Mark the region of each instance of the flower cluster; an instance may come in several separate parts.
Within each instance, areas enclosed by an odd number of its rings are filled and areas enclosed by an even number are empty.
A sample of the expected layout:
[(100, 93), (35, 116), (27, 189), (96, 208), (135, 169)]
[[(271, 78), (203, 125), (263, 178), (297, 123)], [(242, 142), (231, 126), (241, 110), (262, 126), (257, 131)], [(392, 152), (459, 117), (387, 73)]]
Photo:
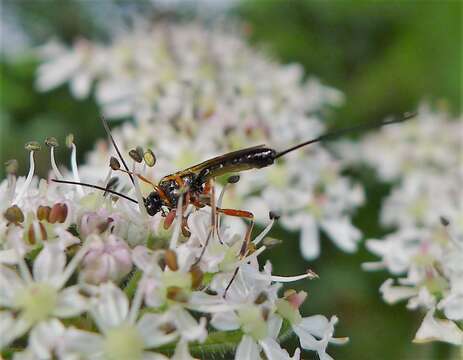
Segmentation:
[[(257, 257), (269, 246), (266, 237), (276, 219), (274, 215), (261, 234), (251, 240), (250, 232), (238, 233), (223, 225), (211, 226), (213, 215), (208, 208), (179, 207), (171, 229), (160, 229), (161, 215), (150, 217), (136, 205), (112, 193), (110, 172), (101, 184), (107, 193), (78, 185), (64, 184), (34, 177), (34, 153), (40, 149), (39, 143), (28, 143), (31, 166), (27, 178), (16, 176), (17, 163), (11, 160), (7, 165), (8, 176), (0, 185), (0, 348), (4, 357), (18, 359), (169, 359), (193, 359), (192, 354), (208, 354), (215, 351), (235, 351), (235, 359), (300, 359), (300, 348), (291, 356), (280, 344), (280, 339), (293, 332), (299, 337), (301, 348), (316, 351), (321, 359), (331, 359), (325, 352), (329, 343), (344, 343), (347, 339), (333, 337), (337, 317), (327, 318), (321, 315), (302, 317), (299, 310), (306, 297), (305, 293), (292, 290), (281, 291), (281, 283), (317, 277), (313, 272), (291, 277), (275, 276), (268, 261), (261, 270)], [(46, 142), (50, 149), (52, 168), (49, 178), (66, 179), (80, 179), (80, 173), (75, 160), (76, 148), (69, 136), (67, 143), (71, 150), (72, 173), (55, 165), (54, 152), (59, 143), (53, 137)], [(143, 196), (136, 185), (132, 191), (137, 199)]]
[(447, 115), (431, 111), (424, 105), (420, 110), (417, 118), (399, 127), (391, 126), (374, 135), (367, 137), (357, 150), (362, 159), (375, 168), (382, 180), (399, 180), (400, 175), (404, 176), (393, 188), (390, 195), (384, 201), (381, 213), (381, 221), (385, 225), (396, 229), (382, 240), (367, 240), (367, 248), (382, 259), (378, 262), (364, 264), (366, 269), (388, 269), (394, 276), (407, 275), (396, 280), (389, 279), (382, 286), (380, 290), (385, 300), (390, 303), (408, 299), (408, 309), (423, 308), (428, 312), (415, 337), (416, 342), (436, 340), (444, 341), (454, 344), (463, 344), (463, 220), (462, 165), (463, 161), (462, 142), (463, 128), (461, 119), (449, 119)]
[[(89, 95), (93, 84), (96, 100), (107, 118), (132, 118), (136, 121), (114, 130), (114, 136), (125, 151), (138, 146), (153, 148), (159, 160), (154, 169), (146, 169), (146, 175), (154, 179), (217, 155), (248, 146), (263, 143), (280, 150), (318, 135), (325, 129), (321, 117), (328, 108), (342, 102), (342, 96), (338, 91), (323, 85), (313, 78), (305, 79), (300, 65), (292, 64), (283, 66), (248, 47), (236, 31), (216, 27), (209, 29), (193, 24), (175, 25), (164, 24), (151, 27), (139, 25), (135, 29), (115, 37), (110, 45), (97, 44), (87, 40), (80, 40), (70, 49), (53, 42), (43, 48), (41, 54), (43, 61), (38, 70), (37, 83), (38, 90), (45, 91), (67, 82), (75, 98), (83, 98)], [(319, 230), (323, 230), (343, 251), (354, 252), (362, 234), (351, 224), (351, 214), (363, 201), (363, 189), (340, 174), (344, 165), (320, 144), (290, 155), (271, 168), (243, 177), (236, 192), (228, 192), (224, 200), (227, 206), (245, 208), (255, 212), (260, 223), (264, 224), (269, 210), (279, 211), (285, 228), (301, 231), (301, 253), (308, 259), (317, 257), (320, 251)], [(82, 169), (85, 179), (92, 180), (106, 165), (108, 154), (103, 153), (104, 145), (89, 154), (87, 167)]]

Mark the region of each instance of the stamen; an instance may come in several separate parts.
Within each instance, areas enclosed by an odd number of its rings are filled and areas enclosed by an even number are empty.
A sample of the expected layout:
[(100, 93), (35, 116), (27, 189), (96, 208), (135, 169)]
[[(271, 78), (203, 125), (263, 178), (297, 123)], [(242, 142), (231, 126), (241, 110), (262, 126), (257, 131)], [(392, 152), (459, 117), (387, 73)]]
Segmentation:
[(275, 222), (275, 218), (272, 218), (270, 222), (266, 227), (252, 242), (254, 245), (258, 245), (265, 237), (269, 232), (273, 226), (273, 225)]
[[(71, 154), (71, 166), (73, 175), (75, 182), (81, 182), (78, 172), (77, 162), (76, 155), (76, 147), (73, 141), (73, 136), (71, 133), (66, 139), (66, 145), (72, 149)], [(78, 185), (77, 190), (80, 196), (84, 196), (85, 194), (82, 187)]]
[(307, 278), (309, 279), (313, 279), (318, 278), (318, 275), (311, 270), (310, 269), (304, 274), (293, 276), (276, 276), (272, 275), (270, 280), (277, 282), (291, 282), (296, 281)]
[(87, 239), (82, 246), (77, 252), (67, 265), (61, 277), (61, 279), (59, 283), (59, 288), (63, 287), (72, 275), (76, 270), (79, 264), (86, 254), (88, 249), (89, 248), (92, 241), (92, 237), (88, 237)]
[(55, 175), (58, 179), (64, 179), (63, 175), (62, 175), (57, 166), (55, 161), (54, 152), (54, 148), (59, 146), (57, 141), (55, 137), (50, 137), (45, 140), (45, 144), (50, 148), (50, 152), (51, 164), (53, 171)]
[(176, 215), (177, 219), (171, 239), (169, 247), (171, 249), (175, 249), (177, 246), (181, 228), (182, 224), (183, 210), (183, 193), (181, 193), (178, 201)]
[[(148, 214), (144, 205), (144, 200), (137, 177), (134, 177), (133, 180), (135, 191), (136, 198), (138, 202), (138, 206), (141, 214), (145, 217), (148, 217)], [(132, 173), (136, 173), (136, 164), (134, 161), (133, 166)]]
[(23, 256), (20, 253), (20, 251), (18, 247), (18, 243), (16, 241), (12, 241), (14, 250), (16, 255), (19, 268), (19, 271), (21, 276), (25, 281), (25, 282), (29, 284), (33, 282), (33, 279), (28, 267)]
[(145, 272), (139, 281), (137, 287), (129, 312), (128, 316), (128, 320), (129, 324), (134, 325), (137, 319), (143, 300), (144, 291), (145, 285), (145, 279), (146, 277)]
[(13, 204), (17, 204), (21, 199), (25, 193), (29, 186), (33, 178), (34, 172), (35, 171), (34, 154), (35, 150), (39, 150), (40, 149), (40, 145), (39, 144), (34, 142), (31, 142), (26, 144), (26, 150), (30, 150), (30, 169), (24, 184), (19, 193), (16, 197), (13, 202)]

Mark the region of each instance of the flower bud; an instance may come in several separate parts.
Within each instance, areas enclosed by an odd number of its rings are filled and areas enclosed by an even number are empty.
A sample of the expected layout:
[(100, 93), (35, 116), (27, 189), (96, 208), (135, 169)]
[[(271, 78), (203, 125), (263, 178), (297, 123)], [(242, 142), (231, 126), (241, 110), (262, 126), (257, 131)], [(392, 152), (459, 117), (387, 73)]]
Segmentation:
[(131, 271), (132, 267), (131, 251), (127, 244), (121, 239), (113, 235), (110, 235), (104, 239), (95, 235), (90, 235), (95, 237), (90, 246), (89, 250), (82, 261), (82, 269), (81, 273), (85, 281), (94, 284), (99, 284), (108, 281), (118, 282)]
[(66, 219), (68, 213), (68, 209), (66, 204), (62, 203), (57, 203), (52, 207), (48, 217), (48, 221), (53, 224), (58, 222), (59, 223), (64, 223)]
[(24, 220), (24, 215), (22, 211), (17, 205), (14, 205), (10, 207), (4, 212), (4, 216), (6, 220), (10, 222), (15, 224), (22, 223)]

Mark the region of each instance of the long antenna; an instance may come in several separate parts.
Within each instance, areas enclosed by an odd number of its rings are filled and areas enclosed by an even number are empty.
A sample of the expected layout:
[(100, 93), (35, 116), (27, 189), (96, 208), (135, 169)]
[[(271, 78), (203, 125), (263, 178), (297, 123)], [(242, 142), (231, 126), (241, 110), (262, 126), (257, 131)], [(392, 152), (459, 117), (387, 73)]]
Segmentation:
[(127, 196), (121, 193), (96, 185), (78, 182), (62, 180), (54, 179), (52, 179), (53, 182), (66, 184), (79, 185), (86, 187), (92, 188), (96, 189), (116, 195), (126, 199), (134, 203), (138, 204), (138, 201)]
[(101, 116), (101, 120), (103, 124), (104, 128), (114, 147), (123, 165), (126, 170), (127, 171), (133, 185), (134, 184), (135, 185), (134, 181), (133, 176), (129, 173), (130, 171), (123, 157), (122, 156), (120, 151), (111, 133), (111, 131), (108, 124), (106, 120), (103, 116)]
[(355, 131), (362, 131), (383, 126), (386, 125), (403, 122), (412, 118), (418, 114), (415, 112), (406, 112), (401, 117), (375, 122), (371, 122), (363, 123), (347, 128), (340, 129), (320, 136), (316, 138), (310, 140), (294, 146), (280, 152), (275, 155), (274, 160), (285, 155), (288, 153), (310, 144), (322, 141), (326, 141), (335, 139), (342, 135)]

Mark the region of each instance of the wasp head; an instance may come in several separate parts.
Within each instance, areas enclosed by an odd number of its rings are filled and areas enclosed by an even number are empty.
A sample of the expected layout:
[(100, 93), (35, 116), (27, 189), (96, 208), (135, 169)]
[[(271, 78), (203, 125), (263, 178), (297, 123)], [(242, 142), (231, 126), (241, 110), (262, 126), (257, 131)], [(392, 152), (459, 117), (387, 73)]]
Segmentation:
[(151, 216), (153, 216), (158, 213), (163, 205), (163, 202), (160, 197), (158, 193), (159, 192), (153, 191), (145, 198), (144, 199), (144, 204), (148, 214)]

